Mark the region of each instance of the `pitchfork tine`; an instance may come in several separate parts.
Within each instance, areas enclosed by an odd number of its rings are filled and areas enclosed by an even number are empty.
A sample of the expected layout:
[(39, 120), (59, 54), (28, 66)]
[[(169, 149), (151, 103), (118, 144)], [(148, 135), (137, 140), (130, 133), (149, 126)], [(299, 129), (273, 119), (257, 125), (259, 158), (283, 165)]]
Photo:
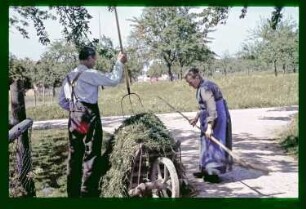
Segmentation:
[(134, 114), (133, 107), (130, 95), (135, 95), (138, 99), (139, 102), (143, 108), (144, 108), (144, 107), (140, 98), (138, 94), (134, 93), (131, 93), (124, 95), (122, 99), (121, 98), (121, 103), (122, 115), (124, 115), (123, 105), (123, 101), (126, 96), (129, 96), (129, 100), (131, 105), (133, 114)]
[[(142, 107), (144, 107), (138, 94), (134, 93), (131, 93), (130, 88), (130, 86), (128, 74), (128, 71), (125, 67), (124, 69), (125, 79), (127, 90), (127, 94), (122, 97), (121, 102), (122, 115), (124, 115), (123, 106), (123, 101), (126, 96), (130, 97), (129, 98), (129, 100), (131, 107), (133, 115), (134, 114), (132, 101), (131, 100), (131, 95), (136, 95)], [(114, 9), (115, 14), (117, 29), (118, 33), (120, 48), (122, 54), (123, 52), (123, 47), (122, 43), (120, 30), (118, 16), (117, 11), (115, 6)]]

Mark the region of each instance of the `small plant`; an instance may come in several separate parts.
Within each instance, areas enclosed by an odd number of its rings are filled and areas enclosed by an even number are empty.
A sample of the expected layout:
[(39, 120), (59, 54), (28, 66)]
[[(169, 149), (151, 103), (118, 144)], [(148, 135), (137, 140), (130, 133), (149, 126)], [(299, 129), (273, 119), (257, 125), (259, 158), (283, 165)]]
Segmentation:
[(281, 146), (285, 149), (287, 153), (294, 155), (296, 157), (298, 157), (298, 147), (299, 149), (298, 140), (299, 139), (298, 132), (298, 114), (296, 114), (288, 127), (281, 135), (281, 143), (280, 141)]

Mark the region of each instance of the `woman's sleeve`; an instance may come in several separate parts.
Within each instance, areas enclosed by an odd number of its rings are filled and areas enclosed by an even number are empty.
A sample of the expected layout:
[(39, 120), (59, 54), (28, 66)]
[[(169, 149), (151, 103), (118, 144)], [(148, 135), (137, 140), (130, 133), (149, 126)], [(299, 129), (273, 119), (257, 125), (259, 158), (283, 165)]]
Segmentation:
[(201, 88), (200, 91), (201, 96), (204, 101), (206, 105), (206, 108), (208, 113), (207, 122), (213, 124), (214, 120), (218, 117), (217, 116), (216, 104), (214, 96), (211, 90), (206, 90), (208, 89)]

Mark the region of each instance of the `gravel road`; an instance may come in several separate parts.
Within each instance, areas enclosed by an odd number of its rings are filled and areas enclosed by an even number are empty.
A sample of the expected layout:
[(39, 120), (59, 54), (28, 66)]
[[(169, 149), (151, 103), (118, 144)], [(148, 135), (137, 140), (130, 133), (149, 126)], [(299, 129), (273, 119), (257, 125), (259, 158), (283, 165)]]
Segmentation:
[[(233, 152), (241, 158), (249, 163), (261, 165), (271, 170), (270, 174), (265, 174), (259, 171), (244, 168), (237, 165), (233, 165), (233, 170), (221, 176), (222, 182), (218, 184), (205, 183), (202, 179), (195, 179), (191, 174), (197, 171), (198, 165), (199, 141), (199, 131), (195, 128), (189, 125), (189, 123), (177, 113), (162, 114), (158, 114), (159, 117), (170, 131), (175, 139), (181, 141), (181, 152), (183, 164), (186, 168), (188, 180), (198, 191), (196, 197), (252, 197), (256, 198), (263, 197), (276, 197), (287, 198), (298, 197), (298, 161), (285, 153), (275, 139), (277, 133), (288, 125), (293, 115), (299, 111), (297, 106), (284, 107), (230, 110), (233, 128)], [(67, 126), (67, 118), (62, 120), (42, 121), (34, 122), (33, 129), (56, 128)], [(104, 130), (111, 133), (121, 124), (123, 117), (104, 117), (102, 120)], [(192, 118), (196, 113), (189, 112), (184, 114), (188, 117)]]

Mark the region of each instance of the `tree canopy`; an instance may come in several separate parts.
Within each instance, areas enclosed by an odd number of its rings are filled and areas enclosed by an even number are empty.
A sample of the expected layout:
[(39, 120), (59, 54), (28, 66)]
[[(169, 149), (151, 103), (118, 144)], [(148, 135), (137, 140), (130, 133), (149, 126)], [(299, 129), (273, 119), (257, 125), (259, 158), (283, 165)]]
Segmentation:
[(70, 7), (66, 6), (48, 7), (49, 8), (29, 6), (25, 7), (15, 6), (11, 8), (11, 14), (9, 18), (10, 27), (12, 27), (18, 30), (24, 38), (29, 38), (28, 28), (32, 23), (37, 33), (36, 33), (39, 42), (45, 45), (49, 44), (50, 42), (49, 36), (46, 28), (45, 27), (45, 21), (49, 19), (58, 20), (62, 27), (62, 32), (67, 42), (72, 42), (78, 47), (88, 44), (95, 40), (89, 41), (88, 34), (92, 32), (90, 32), (88, 23), (92, 16), (88, 12), (86, 8), (82, 7)]
[(243, 48), (239, 54), (240, 57), (245, 59), (252, 60), (257, 60), (273, 67), (276, 76), (278, 71), (278, 66), (282, 66), (283, 71), (286, 71), (286, 69), (291, 69), (295, 72), (298, 65), (298, 50), (299, 52), (298, 29), (297, 24), (293, 21), (288, 19), (280, 21), (275, 28), (272, 29), (270, 20), (262, 19), (258, 26), (252, 30), (250, 36), (250, 40), (244, 44)]
[[(196, 60), (205, 60), (212, 53), (205, 44), (207, 41), (206, 37), (210, 27), (215, 26), (216, 22), (225, 19), (222, 17), (216, 20), (215, 17), (219, 15), (217, 10), (205, 9), (200, 13), (193, 13), (190, 7), (149, 7), (144, 9), (141, 17), (132, 19), (133, 24), (133, 30), (131, 34), (146, 50), (142, 50), (146, 57), (151, 57), (151, 60), (160, 59), (164, 62), (168, 70), (170, 80), (173, 80), (172, 66), (177, 62), (183, 67), (191, 63)], [(205, 19), (207, 14), (210, 18)]]

